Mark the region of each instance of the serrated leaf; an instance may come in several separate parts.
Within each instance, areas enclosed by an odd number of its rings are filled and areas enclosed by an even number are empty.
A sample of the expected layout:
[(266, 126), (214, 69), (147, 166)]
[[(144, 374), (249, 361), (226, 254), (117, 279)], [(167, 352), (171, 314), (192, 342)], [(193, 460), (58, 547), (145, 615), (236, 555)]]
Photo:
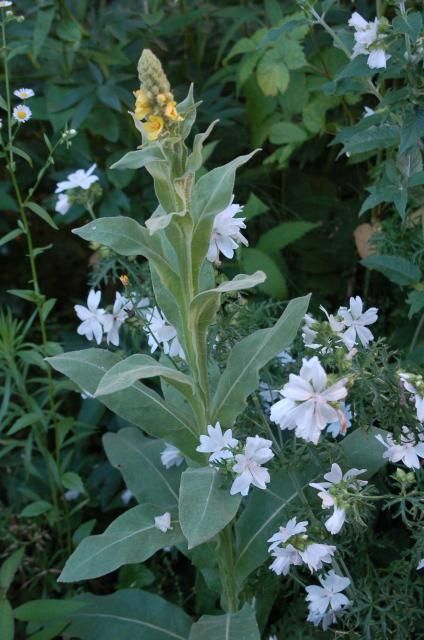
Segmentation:
[(256, 73), (257, 82), (265, 96), (275, 96), (279, 93), (284, 93), (288, 87), (290, 78), (289, 71), (281, 56), (277, 50), (273, 49), (265, 53), (258, 65)]

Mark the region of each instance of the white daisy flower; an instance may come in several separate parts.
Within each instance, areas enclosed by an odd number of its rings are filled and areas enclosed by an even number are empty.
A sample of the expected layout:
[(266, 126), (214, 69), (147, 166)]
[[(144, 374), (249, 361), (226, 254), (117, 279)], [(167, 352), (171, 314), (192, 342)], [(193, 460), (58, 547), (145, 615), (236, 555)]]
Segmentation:
[(167, 469), (168, 469), (174, 466), (180, 466), (184, 461), (184, 457), (179, 449), (173, 445), (165, 442), (165, 449), (161, 452), (160, 456), (162, 465)]
[(172, 530), (173, 528), (171, 525), (171, 515), (169, 512), (165, 512), (165, 513), (159, 516), (154, 517), (154, 526), (158, 529), (164, 533), (166, 533), (168, 530)]
[(23, 100), (30, 99), (28, 98), (34, 97), (35, 94), (33, 90), (29, 88), (21, 88), (14, 91), (13, 94), (17, 97)]
[(230, 490), (231, 496), (239, 493), (243, 496), (247, 495), (251, 484), (261, 489), (266, 489), (266, 484), (270, 482), (270, 476), (268, 470), (261, 466), (270, 460), (275, 456), (271, 448), (272, 442), (257, 435), (254, 437), (247, 437), (244, 449), (244, 453), (235, 455), (236, 463), (231, 470), (237, 474)]
[(374, 437), (386, 448), (383, 457), (394, 463), (401, 462), (409, 468), (420, 469), (420, 462), (419, 458), (424, 458), (424, 431), (415, 435), (406, 426), (402, 426), (402, 434), (398, 442), (394, 441), (392, 434), (387, 433), (385, 441), (380, 433)]
[(244, 222), (245, 218), (235, 218), (236, 215), (244, 209), (239, 204), (232, 204), (234, 198), (234, 194), (229, 206), (215, 216), (207, 257), (210, 262), (219, 263), (219, 258), (220, 252), (229, 259), (233, 258), (235, 249), (237, 249), (240, 243), (248, 247), (248, 240), (241, 234), (240, 230), (246, 228)]
[(105, 313), (104, 309), (100, 309), (98, 308), (101, 298), (101, 291), (96, 291), (92, 289), (88, 294), (87, 303), (87, 307), (80, 305), (75, 305), (74, 308), (78, 318), (83, 321), (77, 328), (77, 332), (79, 335), (83, 335), (89, 340), (95, 339), (98, 345), (101, 343), (103, 335), (103, 324), (102, 320)]
[(30, 120), (32, 116), (32, 112), (30, 108), (24, 104), (20, 104), (20, 105), (15, 106), (13, 110), (13, 118), (18, 122), (24, 123)]
[(71, 189), (78, 188), (85, 190), (89, 189), (91, 185), (95, 182), (99, 180), (98, 176), (92, 175), (97, 165), (93, 164), (87, 171), (80, 169), (68, 175), (66, 180), (58, 182), (56, 188), (55, 193), (60, 193)]
[(60, 214), (64, 215), (68, 212), (71, 206), (71, 204), (67, 195), (62, 193), (58, 196), (57, 202), (56, 200), (55, 211)]
[(196, 451), (204, 453), (211, 453), (209, 460), (211, 462), (220, 462), (220, 461), (233, 458), (233, 452), (230, 450), (238, 445), (238, 440), (232, 437), (232, 429), (227, 429), (223, 434), (220, 423), (218, 421), (215, 426), (209, 425), (207, 427), (209, 435), (200, 435), (200, 444), (196, 449)]

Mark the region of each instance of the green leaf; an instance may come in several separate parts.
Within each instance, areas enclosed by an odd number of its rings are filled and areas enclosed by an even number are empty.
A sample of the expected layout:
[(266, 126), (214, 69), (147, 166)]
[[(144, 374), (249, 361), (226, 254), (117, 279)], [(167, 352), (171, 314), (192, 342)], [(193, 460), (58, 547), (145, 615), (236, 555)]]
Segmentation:
[(423, 26), (423, 19), (421, 13), (417, 12), (412, 12), (404, 16), (399, 15), (394, 18), (392, 22), (392, 27), (396, 33), (407, 34), (412, 40), (414, 42), (418, 39), (421, 34)]
[(18, 147), (14, 146), (11, 147), (14, 153), (23, 159), (32, 167), (33, 165), (31, 157), (24, 151)]
[(182, 393), (190, 398), (194, 395), (194, 385), (192, 379), (187, 375), (173, 368), (163, 365), (150, 356), (141, 354), (135, 354), (115, 364), (104, 376), (101, 380), (95, 394), (96, 397), (115, 393), (131, 386), (139, 379), (146, 379), (161, 376)]
[(8, 107), (6, 102), (2, 95), (0, 93), (0, 108), (1, 108), (6, 111), (8, 111)]
[(61, 637), (62, 632), (64, 631), (68, 623), (62, 621), (46, 625), (42, 630), (35, 633), (30, 636), (28, 636), (28, 640), (54, 640), (59, 637)]
[(72, 622), (67, 631), (69, 637), (85, 640), (117, 640), (117, 638), (128, 640), (187, 640), (191, 625), (191, 619), (183, 610), (155, 595), (139, 590), (128, 590), (122, 589), (111, 595), (103, 596), (85, 596), (81, 601), (87, 605), (72, 615)]
[(285, 144), (301, 144), (306, 140), (308, 136), (304, 129), (300, 126), (290, 122), (278, 122), (273, 124), (271, 128), (269, 137), (271, 142), (278, 145)]
[[(108, 396), (101, 396), (100, 401), (112, 411), (129, 422), (141, 428), (149, 434), (165, 439), (190, 456), (193, 452), (198, 443), (197, 427), (189, 422), (172, 405), (151, 389), (138, 382), (119, 393)], [(65, 353), (46, 359), (53, 368), (66, 375), (82, 389), (93, 395), (101, 379), (110, 368), (119, 361), (119, 356), (111, 352), (100, 349), (86, 349), (80, 351)]]
[(382, 457), (385, 450), (384, 446), (374, 437), (379, 434), (385, 436), (387, 432), (378, 428), (372, 427), (366, 431), (361, 429), (357, 429), (342, 439), (340, 443), (346, 462), (347, 468), (363, 468), (367, 470), (363, 477), (369, 478), (382, 468), (386, 464), (386, 460)]
[(103, 445), (111, 465), (118, 469), (122, 475), (126, 485), (133, 493), (139, 503), (151, 503), (159, 508), (178, 503), (178, 495), (181, 472), (181, 467), (173, 467), (167, 470), (162, 463), (160, 455), (165, 447), (163, 440), (147, 438), (136, 428), (125, 428), (116, 433), (108, 433), (103, 436)]
[(110, 169), (117, 169), (121, 170), (142, 168), (151, 162), (166, 162), (166, 159), (160, 146), (150, 146), (143, 149), (129, 152), (124, 155), (120, 160), (111, 165)]
[(55, 14), (56, 8), (53, 6), (43, 9), (39, 8), (36, 13), (35, 22), (33, 29), (33, 35), (32, 50), (34, 58), (37, 58), (42, 48), (49, 33)]
[(15, 630), (13, 612), (11, 605), (7, 599), (0, 599), (0, 636), (1, 640), (14, 640), (15, 636)]
[(155, 526), (154, 517), (162, 514), (154, 505), (139, 505), (118, 516), (107, 528), (103, 534), (90, 536), (82, 540), (78, 547), (68, 559), (62, 572), (58, 579), (59, 582), (73, 582), (96, 578), (107, 574), (124, 565), (137, 563), (145, 561), (161, 548), (178, 544), (184, 540), (177, 520), (171, 519), (172, 529), (164, 533)]
[(260, 267), (263, 269), (266, 275), (266, 280), (258, 287), (265, 293), (270, 296), (277, 299), (285, 299), (288, 293), (286, 280), (278, 265), (273, 257), (255, 248), (242, 248), (241, 259), (243, 267), (246, 271), (252, 271)]
[(400, 130), (399, 126), (388, 124), (383, 124), (379, 126), (373, 125), (366, 130), (355, 134), (345, 141), (343, 151), (349, 154), (356, 154), (374, 151), (394, 147), (399, 145), (400, 135)]
[(68, 616), (84, 606), (83, 602), (76, 600), (56, 599), (41, 599), (27, 602), (14, 609), (14, 615), (17, 620), (36, 623), (47, 623), (54, 619), (67, 618)]
[(219, 616), (203, 615), (198, 622), (194, 623), (190, 633), (189, 640), (260, 640), (260, 635), (254, 611), (250, 605), (245, 604), (242, 610), (237, 613), (229, 613)]
[(43, 301), (43, 296), (40, 294), (38, 294), (32, 290), (10, 289), (7, 292), (20, 298), (33, 303), (36, 304)]
[(361, 260), (361, 264), (366, 267), (380, 272), (392, 282), (401, 286), (413, 285), (417, 283), (421, 280), (421, 271), (417, 265), (402, 256), (384, 255), (372, 255)]
[(81, 493), (85, 492), (84, 484), (81, 478), (77, 473), (73, 472), (65, 472), (61, 477), (62, 486), (68, 490), (75, 490)]
[(280, 54), (277, 50), (273, 49), (266, 52), (262, 58), (257, 68), (256, 77), (259, 85), (265, 96), (275, 96), (286, 91), (289, 84), (290, 77), (288, 68)]
[(266, 253), (276, 253), (287, 246), (293, 243), (318, 226), (319, 226), (319, 223), (313, 223), (305, 221), (296, 221), (292, 222), (286, 222), (271, 228), (263, 234), (261, 236), (256, 247)]
[(37, 204), (30, 201), (25, 204), (25, 207), (29, 209), (38, 216), (42, 219), (54, 229), (57, 230), (58, 228), (48, 212), (44, 208)]
[(283, 38), (278, 44), (276, 48), (279, 54), (289, 70), (297, 70), (307, 65), (307, 61), (302, 46), (299, 41), (288, 38)]
[(17, 237), (23, 234), (21, 229), (14, 229), (6, 234), (1, 238), (0, 239), (0, 247), (6, 244)]
[(38, 500), (26, 506), (21, 512), (21, 517), (36, 517), (40, 515), (44, 514), (48, 512), (53, 508), (52, 504), (44, 500)]
[(25, 414), (21, 416), (16, 420), (8, 431), (8, 437), (14, 434), (31, 425), (33, 425), (43, 419), (43, 416), (38, 413), (34, 412), (30, 412)]
[(228, 488), (221, 488), (222, 477), (216, 470), (209, 467), (190, 468), (183, 472), (181, 479), (179, 507), (179, 517), (182, 530), (188, 541), (188, 548), (191, 549), (209, 540), (219, 533), (235, 517), (241, 501), (241, 496), (231, 496)]
[(254, 52), (256, 50), (256, 46), (253, 40), (248, 38), (242, 38), (235, 43), (226, 57), (225, 60), (228, 61), (233, 57), (242, 54)]
[(305, 296), (291, 301), (278, 321), (272, 328), (259, 330), (237, 343), (230, 353), (226, 368), (222, 374), (211, 407), (212, 424), (219, 420), (226, 428), (230, 426), (245, 406), (246, 398), (257, 388), (259, 381), (259, 371), (275, 356), (290, 345), (294, 339), (308, 307), (310, 296)]
[(0, 568), (0, 591), (7, 592), (22, 561), (24, 554), (24, 548), (20, 548), (8, 557), (3, 563)]
[(247, 218), (247, 219), (251, 219), (268, 211), (269, 210), (269, 206), (253, 193), (250, 193), (249, 198), (246, 204), (243, 209), (243, 216)]
[(195, 135), (193, 143), (193, 148), (192, 153), (188, 156), (186, 164), (186, 173), (194, 174), (202, 167), (203, 161), (203, 147), (204, 143), (207, 139), (212, 131), (218, 120), (214, 120), (210, 125), (205, 132)]

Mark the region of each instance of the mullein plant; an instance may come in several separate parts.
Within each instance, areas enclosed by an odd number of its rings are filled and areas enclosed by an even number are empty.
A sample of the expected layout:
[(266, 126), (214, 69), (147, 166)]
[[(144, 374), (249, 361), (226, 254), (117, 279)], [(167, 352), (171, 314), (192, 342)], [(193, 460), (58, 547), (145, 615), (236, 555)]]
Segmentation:
[[(349, 523), (363, 524), (363, 512), (375, 498), (366, 480), (389, 460), (401, 460), (391, 452), (397, 443), (381, 428), (346, 430), (350, 424), (349, 394), (359, 376), (358, 367), (374, 337), (368, 327), (377, 319), (377, 309), (364, 310), (358, 297), (321, 322), (308, 315), (304, 323), (305, 356), (299, 375), (292, 373), (280, 392), (282, 400), (271, 394), (270, 421), (264, 410), (259, 421), (250, 419), (260, 385), (259, 372), (276, 360), (296, 366), (287, 352), (305, 316), (309, 297), (293, 299), (273, 326), (253, 332), (232, 345), (225, 363), (214, 361), (216, 343), (209, 338), (210, 327), (220, 320), (222, 299), (261, 284), (265, 277), (261, 271), (227, 280), (219, 270), (221, 253), (229, 259), (246, 239), (241, 233), (245, 226), (233, 194), (236, 170), (248, 161), (253, 153), (208, 171), (203, 166), (203, 146), (214, 125), (187, 142), (197, 115), (192, 91), (177, 105), (161, 64), (151, 51), (143, 50), (138, 66), (140, 86), (135, 92), (134, 122), (142, 137), (141, 145), (114, 165), (115, 169), (146, 169), (153, 179), (158, 205), (144, 226), (128, 217), (100, 218), (74, 231), (78, 236), (127, 257), (142, 257), (148, 260), (155, 300), (138, 302), (131, 292), (131, 282), (124, 276), (125, 296), (120, 295), (111, 315), (100, 307), (100, 291), (90, 291), (87, 307), (78, 306), (79, 332), (100, 346), (50, 357), (50, 365), (70, 378), (84, 393), (95, 397), (132, 426), (104, 435), (103, 443), (110, 463), (120, 471), (130, 493), (139, 502), (114, 520), (102, 534), (85, 537), (68, 560), (59, 579), (64, 583), (95, 579), (126, 565), (144, 562), (160, 550), (175, 547), (196, 566), (209, 592), (212, 614), (194, 620), (182, 609), (153, 594), (136, 589), (126, 589), (107, 596), (84, 596), (75, 600), (69, 610), (67, 635), (80, 638), (117, 637), (127, 624), (137, 638), (260, 638), (256, 609), (271, 610), (259, 588), (254, 598), (249, 585), (262, 565), (279, 576), (295, 573), (309, 608), (308, 621), (325, 628), (339, 622), (355, 601), (355, 588), (334, 538)], [(144, 320), (151, 355), (137, 353), (123, 359), (120, 351), (101, 348), (103, 341), (119, 345), (119, 328), (135, 310)], [(421, 457), (421, 433), (413, 424), (415, 455)], [(408, 478), (402, 486), (413, 487), (415, 481)], [(213, 605), (219, 600), (221, 614)]]

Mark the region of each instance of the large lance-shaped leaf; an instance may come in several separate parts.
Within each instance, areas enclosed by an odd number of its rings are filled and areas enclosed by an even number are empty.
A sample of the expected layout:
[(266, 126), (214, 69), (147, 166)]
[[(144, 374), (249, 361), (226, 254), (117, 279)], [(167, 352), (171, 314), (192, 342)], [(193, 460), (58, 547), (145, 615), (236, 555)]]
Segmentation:
[(86, 602), (86, 606), (70, 616), (72, 621), (66, 632), (69, 637), (85, 640), (145, 640), (188, 640), (191, 624), (191, 619), (182, 609), (153, 594), (139, 590), (124, 590), (105, 596), (85, 596), (76, 600)]
[(132, 386), (137, 380), (161, 376), (174, 386), (182, 393), (192, 399), (194, 391), (194, 387), (193, 382), (190, 377), (174, 368), (169, 367), (158, 362), (153, 358), (147, 355), (141, 354), (135, 354), (119, 362), (115, 365), (104, 375), (99, 384), (95, 393), (96, 397), (114, 393)]
[(136, 169), (144, 167), (151, 162), (166, 162), (161, 146), (157, 146), (150, 146), (143, 149), (128, 152), (119, 160), (113, 164), (110, 168), (123, 170), (130, 169)]
[(193, 625), (190, 633), (189, 640), (260, 640), (260, 635), (253, 609), (246, 603), (239, 613), (229, 613), (225, 615), (218, 616), (204, 615)]
[(346, 470), (350, 468), (366, 469), (366, 472), (360, 478), (370, 477), (385, 465), (386, 461), (383, 457), (385, 447), (376, 439), (376, 435), (381, 434), (384, 438), (387, 434), (387, 431), (374, 427), (372, 427), (366, 431), (362, 429), (357, 429), (342, 439), (340, 443), (346, 462)]
[(221, 377), (211, 406), (212, 424), (219, 420), (226, 426), (231, 425), (244, 408), (246, 399), (257, 387), (259, 383), (259, 371), (275, 356), (290, 345), (294, 339), (308, 306), (310, 296), (308, 295), (291, 301), (278, 321), (272, 328), (259, 330), (237, 343), (231, 351), (226, 368)]
[(124, 565), (137, 563), (145, 561), (157, 551), (166, 546), (171, 546), (184, 541), (178, 522), (174, 517), (171, 521), (172, 529), (164, 533), (155, 526), (154, 517), (162, 514), (155, 505), (139, 505), (122, 514), (112, 522), (103, 534), (85, 537), (69, 558), (58, 580), (62, 582), (74, 582), (82, 580), (93, 579), (109, 573)]
[[(112, 411), (129, 422), (141, 428), (152, 436), (163, 438), (173, 444), (189, 456), (196, 458), (195, 449), (198, 444), (198, 438), (196, 426), (187, 421), (186, 417), (181, 415), (169, 402), (165, 402), (161, 396), (146, 386), (137, 382), (130, 387), (116, 394), (101, 396), (101, 402)], [(101, 379), (109, 369), (119, 361), (119, 356), (106, 350), (100, 349), (88, 349), (79, 351), (69, 352), (47, 359), (53, 368), (67, 376), (83, 390), (93, 395)]]
[(162, 464), (160, 454), (164, 447), (163, 441), (144, 437), (139, 429), (131, 428), (120, 429), (117, 433), (108, 433), (103, 436), (103, 444), (110, 463), (120, 471), (128, 488), (140, 503), (147, 502), (163, 508), (168, 505), (177, 505), (180, 479), (182, 470), (181, 466), (167, 469)]
[(224, 528), (236, 515), (242, 496), (231, 496), (228, 489), (221, 488), (221, 477), (217, 471), (209, 467), (195, 468), (191, 468), (184, 471), (181, 477), (179, 511), (180, 522), (182, 530), (188, 541), (188, 548), (190, 549), (212, 538)]

